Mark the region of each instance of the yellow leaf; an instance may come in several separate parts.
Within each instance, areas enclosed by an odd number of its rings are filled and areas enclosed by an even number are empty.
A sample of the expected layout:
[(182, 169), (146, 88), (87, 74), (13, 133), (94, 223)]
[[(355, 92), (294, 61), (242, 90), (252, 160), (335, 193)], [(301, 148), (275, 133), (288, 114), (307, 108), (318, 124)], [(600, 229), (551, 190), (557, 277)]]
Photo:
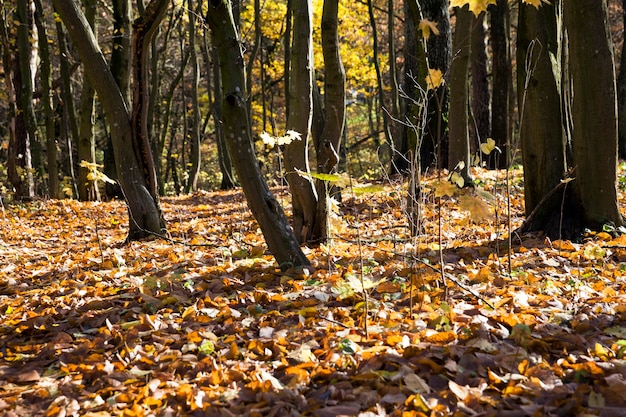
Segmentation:
[(477, 197), (469, 195), (463, 195), (459, 197), (459, 208), (464, 211), (469, 211), (472, 219), (476, 222), (478, 222), (491, 219), (492, 217), (488, 204), (481, 199)]
[(494, 139), (488, 137), (487, 141), (480, 144), (480, 148), (481, 152), (487, 155), (491, 154), (491, 152), (495, 149), (500, 150), (496, 147), (496, 143)]
[(455, 194), (458, 190), (455, 185), (448, 181), (436, 181), (431, 184), (431, 188), (433, 188), (435, 196), (438, 197), (451, 196)]
[(534, 7), (539, 8), (539, 6), (543, 3), (548, 3), (548, 1), (546, 0), (523, 0), (523, 3), (534, 6)]
[[(452, 0), (449, 7), (464, 7), (465, 5), (469, 5), (469, 8), (476, 17), (482, 12), (486, 11), (489, 4), (496, 4), (496, 0)], [(532, 0), (535, 1), (542, 1), (540, 0)]]
[(439, 31), (437, 27), (437, 23), (431, 21), (427, 19), (422, 19), (419, 23), (419, 28), (422, 32), (424, 39), (428, 40), (430, 36), (431, 32), (435, 35), (439, 35)]
[(428, 90), (432, 90), (437, 88), (441, 86), (444, 82), (443, 75), (442, 71), (438, 69), (430, 69), (429, 67), (429, 72), (425, 79), (427, 86)]
[(450, 177), (450, 181), (454, 184), (460, 188), (463, 188), (465, 184), (465, 181), (463, 177), (457, 172), (453, 172)]

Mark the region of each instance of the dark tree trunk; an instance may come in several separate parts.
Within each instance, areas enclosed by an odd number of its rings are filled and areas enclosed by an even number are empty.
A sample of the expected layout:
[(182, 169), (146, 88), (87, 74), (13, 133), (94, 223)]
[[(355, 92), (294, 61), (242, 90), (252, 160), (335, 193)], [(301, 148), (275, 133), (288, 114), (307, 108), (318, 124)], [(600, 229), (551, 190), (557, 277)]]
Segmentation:
[(512, 80), (511, 58), (509, 32), (508, 0), (497, 0), (496, 5), (490, 7), (490, 25), (492, 57), (492, 95), (491, 118), (491, 136), (503, 154), (490, 158), (490, 167), (506, 168), (509, 162), (508, 157), (509, 152), (508, 145), (510, 141), (510, 119), (511, 115), (510, 96), (510, 87)]
[(470, 63), (471, 85), (471, 114), (470, 131), (471, 149), (474, 150), (478, 149), (481, 142), (485, 142), (491, 135), (490, 116), (490, 96), (487, 66), (487, 57), (485, 39), (485, 32), (484, 23), (485, 13), (481, 13), (480, 15), (473, 18), (471, 34), (471, 56)]
[[(109, 122), (119, 181), (129, 208), (129, 241), (164, 233), (164, 224), (158, 202), (154, 197), (156, 188), (153, 171), (146, 177), (143, 170), (149, 167), (143, 160), (141, 166), (138, 159), (140, 154), (134, 145), (138, 141), (133, 138), (133, 129), (131, 123), (131, 113), (123, 96), (104, 58), (84, 16), (74, 0), (53, 0), (54, 5), (76, 46), (82, 59), (87, 74), (97, 92)], [(142, 114), (137, 109), (134, 114)]]
[(310, 263), (300, 248), (297, 240), (281, 207), (269, 189), (260, 171), (253, 148), (251, 132), (244, 93), (246, 92), (244, 62), (239, 38), (230, 8), (230, 2), (226, 0), (209, 0), (208, 20), (218, 52), (221, 69), (224, 103), (222, 119), (229, 151), (250, 208), (262, 231), (269, 249), (282, 269), (291, 266), (308, 267)]

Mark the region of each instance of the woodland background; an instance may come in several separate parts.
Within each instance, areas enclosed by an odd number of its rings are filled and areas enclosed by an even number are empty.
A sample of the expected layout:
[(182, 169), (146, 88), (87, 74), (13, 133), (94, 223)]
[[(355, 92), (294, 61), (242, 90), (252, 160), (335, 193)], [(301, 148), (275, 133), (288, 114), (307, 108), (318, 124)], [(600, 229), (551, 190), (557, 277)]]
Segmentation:
[[(533, 82), (519, 89), (518, 33), (533, 33), (532, 25), (539, 2), (470, 2), (473, 13), (452, 4), (450, 36), (457, 33), (461, 16), (473, 35), (450, 39), (450, 61), (466, 59), (461, 107), (466, 112), (461, 135), (452, 133), (453, 126), (428, 131), (429, 120), (446, 124), (453, 117), (442, 109), (400, 122), (398, 116), (437, 101), (436, 90), (453, 86), (453, 69), (438, 73), (416, 64), (430, 79), (406, 76), (411, 55), (406, 37), (416, 33), (422, 45), (443, 20), (422, 18), (419, 32), (407, 24), (410, 2), (377, 1), (337, 4), (340, 53), (345, 71), (345, 127), (340, 130), (337, 162), (328, 173), (321, 170), (319, 149), (292, 134), (294, 101), (285, 66), (285, 34), (303, 24), (287, 18), (290, 2), (234, 2), (233, 19), (240, 34), (248, 90), (232, 95), (220, 86), (219, 45), (207, 19), (226, 2), (82, 2), (106, 62), (113, 69), (117, 52), (130, 49), (128, 30), (115, 25), (120, 13), (133, 17), (133, 33), (147, 31), (142, 61), (148, 78), (138, 100), (132, 83), (120, 89), (129, 108), (144, 116), (127, 148), (112, 150), (113, 121), (85, 75), (98, 59), (83, 61), (79, 38), (66, 34), (69, 2), (53, 1), (64, 13), (54, 14), (51, 3), (38, 1), (2, 3), (0, 163), (2, 190), (0, 253), (0, 410), (7, 415), (236, 415), (393, 416), (496, 415), (510, 416), (623, 415), (626, 387), (626, 247), (619, 212), (624, 210), (624, 165), (617, 162), (623, 4), (609, 0), (609, 33), (602, 24), (591, 27), (613, 46), (615, 115), (600, 107), (614, 121), (614, 138), (597, 134), (585, 154), (562, 145), (568, 163), (557, 163), (557, 177), (526, 168), (531, 158), (521, 159), (525, 121), (518, 93), (532, 94)], [(295, 233), (303, 257), (284, 263), (268, 241), (270, 234), (255, 211), (251, 195), (236, 186), (243, 176), (228, 162), (235, 148), (220, 141), (220, 129), (229, 127), (223, 112), (232, 97), (242, 102), (262, 179), (298, 232), (288, 146), (305, 143), (311, 155), (310, 169), (296, 174), (329, 194), (323, 241)], [(143, 154), (136, 137), (148, 138), (155, 176), (153, 199), (162, 220), (148, 236), (132, 235), (136, 200), (120, 187), (113, 159)], [(595, 171), (583, 171), (589, 161), (599, 175), (605, 167), (615, 196), (602, 201), (600, 222), (587, 213), (591, 199), (579, 188)], [(313, 67), (310, 105), (315, 106), (315, 87), (328, 93), (321, 47), (322, 2), (312, 2)], [(494, 91), (494, 21), (503, 17), (510, 75), (504, 93)], [(561, 131), (572, 114), (558, 105), (535, 108)], [(582, 61), (596, 73), (598, 86), (604, 75), (599, 61)], [(449, 9), (446, 1), (416, 2), (440, 11)], [(530, 192), (538, 175), (556, 181)], [(546, 91), (537, 57), (533, 79)], [(616, 163), (593, 164), (595, 153), (614, 159)], [(549, 154), (555, 147), (543, 143), (534, 149)], [(406, 93), (423, 83), (423, 95)], [(151, 32), (150, 17), (154, 11), (158, 28)], [(432, 148), (417, 146), (430, 135)], [(447, 145), (445, 136), (464, 139)]]

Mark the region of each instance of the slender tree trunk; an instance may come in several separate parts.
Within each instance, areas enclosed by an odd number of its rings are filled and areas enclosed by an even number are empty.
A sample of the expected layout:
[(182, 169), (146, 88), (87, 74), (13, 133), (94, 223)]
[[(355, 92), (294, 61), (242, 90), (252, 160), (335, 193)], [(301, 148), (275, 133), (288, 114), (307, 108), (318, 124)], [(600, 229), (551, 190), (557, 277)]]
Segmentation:
[[(212, 112), (215, 123), (215, 133), (218, 151), (218, 161), (222, 178), (220, 186), (221, 190), (233, 189), (236, 184), (232, 163), (228, 149), (224, 130), (222, 124), (218, 122), (222, 119), (223, 94), (222, 96), (222, 82), (221, 78), (219, 57), (216, 47), (212, 44), (210, 47), (205, 41), (206, 56), (205, 61), (207, 64), (212, 63), (213, 84), (212, 88), (213, 92)], [(211, 47), (210, 60), (208, 48)], [(207, 30), (206, 37), (210, 36)]]
[(379, 52), (379, 42), (378, 33), (374, 11), (373, 0), (367, 0), (369, 19), (369, 21), (372, 33), (372, 46), (373, 54), (372, 58), (376, 74), (377, 84), (377, 94), (380, 110), (382, 113), (383, 127), (386, 143), (393, 149), (393, 137), (390, 128), (388, 109), (386, 108), (384, 90), (384, 84), (382, 72), (380, 65)]
[(282, 209), (264, 181), (257, 162), (252, 144), (252, 137), (245, 99), (245, 71), (241, 45), (228, 0), (209, 0), (208, 20), (218, 52), (221, 65), (222, 87), (224, 93), (223, 122), (229, 150), (249, 206), (262, 231), (269, 249), (282, 269), (290, 266), (307, 267), (311, 265), (300, 248), (296, 237)]
[(197, 184), (201, 166), (201, 139), (198, 94), (199, 73), (196, 42), (196, 29), (195, 16), (197, 12), (194, 9), (194, 4), (192, 0), (188, 0), (189, 39), (190, 62), (192, 73), (190, 96), (192, 113), (191, 115), (190, 138), (190, 161), (186, 191), (187, 192), (195, 191), (197, 188)]
[(52, 84), (52, 71), (45, 15), (41, 0), (35, 0), (36, 11), (35, 18), (38, 34), (39, 48), (41, 60), (41, 78), (42, 100), (45, 128), (48, 183), (48, 192), (51, 198), (55, 199), (59, 197), (59, 178), (57, 160), (57, 142), (56, 142)]
[[(86, 75), (84, 75), (80, 106), (79, 138), (77, 144), (77, 156), (79, 164), (78, 169), (78, 196), (81, 201), (95, 200), (99, 200), (99, 193), (97, 184), (93, 177), (93, 171), (96, 167), (95, 144), (95, 139), (93, 129), (95, 114), (94, 109), (95, 91)], [(97, 39), (96, 18), (96, 14), (97, 4), (95, 0), (84, 0), (85, 16), (94, 34)]]
[(312, 180), (306, 176), (298, 174), (296, 170), (310, 172), (308, 157), (308, 146), (311, 135), (311, 128), (313, 112), (313, 92), (312, 87), (313, 77), (312, 18), (312, 0), (294, 0), (293, 21), (293, 37), (291, 67), (290, 96), (290, 110), (287, 120), (287, 130), (292, 130), (301, 135), (300, 140), (294, 140), (284, 148), (284, 162), (292, 198), (293, 228), (301, 243), (310, 241), (315, 227), (315, 214), (317, 203), (317, 194)]
[(448, 167), (451, 171), (457, 167), (457, 171), (463, 178), (466, 185), (471, 181), (470, 168), (470, 153), (468, 123), (469, 84), (468, 76), (471, 45), (470, 40), (473, 15), (467, 6), (456, 8), (456, 24), (453, 43), (453, 59), (450, 70), (450, 95), (449, 134), (450, 139), (449, 148), (449, 162)]
[(470, 138), (474, 139), (471, 149), (475, 150), (479, 148), (479, 143), (487, 140), (491, 136), (490, 117), (490, 96), (487, 65), (487, 57), (485, 39), (485, 29), (484, 27), (485, 13), (481, 13), (480, 15), (473, 18), (471, 34), (471, 57), (470, 61), (471, 85), (471, 106), (472, 114), (470, 126)]
[[(110, 69), (114, 79), (120, 90), (122, 97), (128, 108), (130, 108), (132, 92), (130, 87), (131, 69), (131, 55), (132, 51), (131, 40), (132, 34), (131, 11), (131, 0), (112, 0), (113, 14), (113, 36), (110, 65)], [(112, 139), (109, 134), (107, 138), (104, 152), (103, 171), (110, 178), (116, 180), (117, 176)], [(107, 183), (105, 187), (106, 194), (108, 198), (121, 197), (121, 190), (118, 183), (114, 184)]]
[(24, 143), (24, 154), (25, 171), (23, 172), (25, 184), (24, 190), (26, 194), (19, 197), (33, 198), (35, 194), (35, 189), (33, 169), (42, 174), (42, 168), (41, 147), (37, 137), (37, 125), (33, 105), (33, 95), (32, 46), (30, 40), (32, 33), (32, 1), (22, 0), (17, 3), (17, 17), (19, 24), (17, 28), (17, 63), (15, 81), (19, 81), (19, 85), (16, 85), (18, 104), (17, 118), (22, 120), (17, 126), (23, 126), (23, 130), (19, 128), (18, 133), (24, 136), (18, 140)]
[(67, 28), (82, 59), (87, 74), (96, 90), (109, 121), (119, 181), (129, 208), (129, 241), (146, 237), (155, 233), (160, 234), (165, 230), (157, 200), (154, 197), (157, 182), (145, 177), (143, 170), (147, 165), (140, 165), (138, 159), (142, 155), (135, 153), (133, 130), (131, 123), (131, 115), (123, 96), (103, 56), (84, 16), (74, 0), (53, 0), (53, 4)]
[(510, 127), (511, 109), (509, 105), (510, 99), (510, 85), (512, 81), (511, 54), (510, 49), (508, 0), (497, 0), (496, 5), (490, 7), (490, 25), (492, 57), (492, 95), (491, 118), (491, 135), (499, 149), (503, 152), (498, 158), (490, 158), (490, 167), (496, 167), (493, 163), (497, 162), (497, 167), (504, 168), (509, 163), (508, 158), (509, 151), (508, 144), (510, 140)]
[[(339, 159), (338, 151), (341, 145), (341, 140), (345, 125), (345, 104), (346, 98), (345, 89), (346, 77), (339, 50), (338, 23), (338, 0), (324, 0), (321, 28), (322, 50), (324, 58), (325, 100), (325, 109), (324, 126), (320, 139), (316, 145), (317, 155), (317, 172), (328, 173), (335, 173)], [(329, 229), (330, 207), (328, 183), (318, 180), (316, 186), (318, 197), (315, 229), (313, 235), (316, 240), (325, 241), (330, 237)]]
[[(424, 136), (420, 150), (421, 158), (421, 168), (423, 172), (435, 162), (441, 168), (448, 165), (449, 142), (447, 125), (449, 106), (449, 85), (445, 83), (441, 86), (428, 92), (426, 109), (427, 116)], [(449, 8), (449, 0), (423, 0), (421, 3), (423, 18), (437, 23), (439, 35), (431, 35), (426, 42), (427, 59), (426, 63), (427, 67), (425, 70), (432, 69), (440, 70), (447, 80), (451, 69), (451, 62), (453, 58)]]
[(137, 160), (146, 182), (150, 194), (158, 206), (158, 185), (151, 144), (148, 119), (149, 113), (149, 74), (148, 70), (151, 42), (157, 31), (160, 23), (164, 16), (170, 0), (152, 0), (145, 9), (144, 13), (133, 22), (133, 52), (134, 56), (133, 65), (133, 107), (131, 124), (133, 129), (133, 144)]

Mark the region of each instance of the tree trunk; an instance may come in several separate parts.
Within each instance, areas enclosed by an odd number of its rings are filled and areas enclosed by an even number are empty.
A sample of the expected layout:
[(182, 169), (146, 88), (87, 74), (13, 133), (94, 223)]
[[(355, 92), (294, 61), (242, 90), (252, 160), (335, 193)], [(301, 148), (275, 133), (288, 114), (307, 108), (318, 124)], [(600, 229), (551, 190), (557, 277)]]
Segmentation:
[[(555, 75), (561, 77), (557, 67), (553, 67), (551, 56), (558, 56), (555, 4), (544, 4), (538, 9), (531, 5), (520, 4), (517, 45), (518, 97), (518, 106), (520, 110), (520, 136), (524, 173), (524, 192), (526, 217), (530, 215), (542, 200), (560, 181), (566, 173), (565, 140), (561, 112), (561, 100)], [(560, 212), (559, 208), (561, 192), (549, 210), (556, 215)], [(538, 224), (534, 227), (541, 229), (545, 226)]]
[[(623, 43), (620, 58), (620, 63), (619, 74), (617, 80), (618, 113), (618, 131), (619, 137), (618, 141), (619, 157), (622, 158), (626, 158), (626, 48), (626, 44)], [(622, 0), (622, 23), (626, 28), (626, 0)]]
[[(96, 168), (95, 143), (95, 139), (93, 129), (95, 115), (94, 110), (95, 91), (86, 75), (84, 75), (80, 106), (79, 136), (77, 144), (78, 172), (78, 196), (81, 201), (99, 200), (99, 193), (97, 184), (93, 177), (93, 172)], [(97, 4), (95, 0), (84, 0), (85, 16), (97, 40), (96, 19), (96, 14)]]
[[(123, 98), (128, 108), (131, 106), (131, 98), (132, 92), (130, 86), (132, 49), (131, 44), (132, 25), (131, 22), (131, 0), (112, 0), (113, 16), (113, 35), (111, 51), (110, 69), (114, 79), (120, 90)], [(109, 134), (106, 139), (106, 143), (104, 151), (103, 170), (106, 175), (112, 179), (117, 180), (117, 175), (113, 147), (112, 139)], [(105, 188), (106, 195), (110, 198), (121, 197), (121, 191), (119, 183), (112, 184), (106, 183)]]
[(312, 0), (294, 0), (293, 21), (293, 36), (290, 85), (290, 109), (287, 120), (287, 130), (291, 130), (300, 134), (300, 140), (295, 140), (285, 146), (284, 153), (284, 164), (292, 198), (292, 225), (295, 233), (301, 243), (310, 241), (313, 235), (315, 224), (315, 214), (317, 203), (317, 194), (312, 180), (306, 176), (299, 175), (296, 170), (309, 172), (308, 147), (310, 137), (313, 111), (313, 93), (312, 89), (313, 77), (312, 18)]
[(472, 114), (470, 128), (470, 138), (474, 139), (471, 143), (471, 150), (478, 150), (480, 142), (484, 142), (491, 136), (490, 117), (490, 96), (487, 65), (487, 55), (486, 51), (484, 22), (486, 13), (481, 13), (480, 15), (473, 18), (471, 33), (471, 57), (470, 62), (471, 84), (471, 106)]
[[(511, 110), (509, 105), (510, 97), (510, 86), (512, 77), (510, 43), (508, 13), (508, 0), (497, 0), (496, 5), (490, 8), (490, 22), (492, 58), (492, 95), (491, 118), (491, 136), (502, 153), (499, 157), (489, 159), (497, 163), (497, 167), (502, 168), (507, 167), (509, 150), (508, 145), (510, 141), (510, 124)], [(496, 167), (490, 163), (490, 167)]]
[(140, 166), (137, 155), (132, 151), (134, 147), (133, 132), (131, 124), (131, 115), (123, 96), (102, 54), (86, 20), (74, 0), (53, 0), (53, 4), (67, 28), (82, 59), (87, 74), (97, 92), (109, 122), (115, 156), (118, 178), (129, 208), (129, 232), (128, 239), (133, 240), (147, 237), (155, 233), (160, 234), (164, 232), (164, 225), (158, 203), (153, 196), (152, 192), (156, 183), (150, 183), (142, 173), (145, 166)]
[(37, 125), (33, 105), (33, 72), (31, 67), (32, 61), (32, 46), (30, 40), (32, 33), (32, 1), (21, 0), (17, 5), (17, 18), (19, 23), (17, 27), (17, 57), (14, 81), (19, 82), (15, 87), (17, 94), (17, 119), (22, 121), (17, 125), (24, 128), (18, 129), (19, 141), (23, 143), (24, 151), (24, 168), (23, 175), (25, 195), (20, 195), (21, 198), (32, 198), (35, 194), (35, 189), (33, 169), (42, 175), (41, 147), (37, 137)]
[[(427, 117), (424, 136), (420, 150), (421, 158), (421, 168), (424, 172), (435, 163), (440, 168), (447, 167), (449, 159), (449, 141), (447, 125), (449, 106), (449, 85), (445, 83), (441, 86), (428, 92)], [(439, 35), (431, 35), (426, 42), (427, 60), (427, 68), (440, 70), (447, 80), (450, 74), (453, 55), (449, 8), (449, 0), (423, 0), (422, 5), (423, 18), (437, 23)]]
[(573, 127), (572, 138), (574, 163), (576, 168), (575, 191), (584, 208), (583, 217), (585, 226), (598, 230), (607, 222), (619, 227), (623, 221), (617, 204), (617, 114), (614, 64), (610, 34), (608, 26), (608, 9), (606, 0), (577, 0), (576, 2), (564, 1), (563, 6), (564, 23), (569, 37), (569, 72), (572, 76), (571, 107)]
[(197, 12), (194, 9), (194, 4), (192, 0), (188, 0), (188, 10), (189, 44), (190, 62), (192, 73), (190, 96), (192, 113), (191, 116), (191, 124), (189, 133), (190, 145), (190, 161), (186, 191), (189, 192), (197, 190), (197, 184), (201, 166), (201, 142), (200, 121), (198, 95), (199, 72), (196, 43), (196, 27), (195, 16)]
[(230, 153), (249, 206), (263, 233), (268, 246), (281, 268), (309, 266), (310, 264), (300, 248), (297, 240), (282, 209), (268, 187), (262, 176), (254, 152), (249, 120), (246, 108), (245, 94), (246, 90), (244, 62), (240, 42), (228, 0), (209, 0), (208, 22), (213, 34), (221, 65), (222, 87), (224, 93), (223, 124)]
[[(340, 148), (345, 122), (345, 103), (346, 99), (345, 90), (346, 77), (339, 50), (338, 25), (338, 0), (324, 0), (321, 28), (322, 48), (324, 59), (325, 112), (324, 125), (320, 139), (316, 145), (317, 157), (317, 172), (328, 173), (335, 173), (339, 159), (338, 152)], [(330, 208), (328, 183), (318, 180), (316, 186), (318, 197), (315, 228), (313, 235), (321, 241), (326, 241), (330, 236), (329, 222)]]
[(473, 15), (468, 6), (456, 8), (456, 23), (453, 44), (453, 58), (450, 69), (450, 97), (449, 128), (449, 161), (448, 166), (449, 170), (456, 169), (467, 185), (471, 181), (470, 168), (470, 150), (468, 124), (469, 82), (468, 77), (471, 46), (470, 40)]
[(51, 64), (47, 30), (43, 6), (40, 0), (35, 0), (36, 13), (35, 14), (35, 23), (37, 27), (38, 35), (38, 43), (41, 60), (41, 78), (42, 100), (45, 128), (48, 183), (48, 192), (51, 198), (55, 199), (59, 197), (59, 178), (57, 160), (57, 146), (55, 130), (52, 83), (52, 69)]

